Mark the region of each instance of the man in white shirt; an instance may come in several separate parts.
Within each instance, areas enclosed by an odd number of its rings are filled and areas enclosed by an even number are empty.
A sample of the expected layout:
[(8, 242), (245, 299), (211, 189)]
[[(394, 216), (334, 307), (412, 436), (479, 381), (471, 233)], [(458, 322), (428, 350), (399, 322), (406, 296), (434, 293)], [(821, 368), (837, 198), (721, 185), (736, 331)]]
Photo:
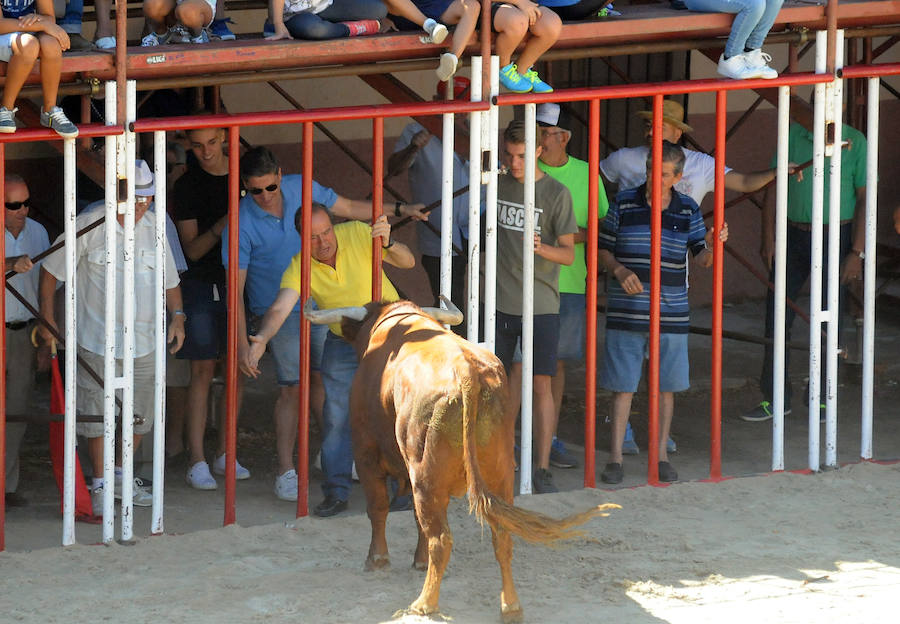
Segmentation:
[[(49, 248), (49, 240), (46, 228), (29, 217), (30, 192), (24, 180), (16, 174), (7, 174), (5, 178), (5, 243), (6, 255), (4, 272), (15, 271), (16, 275), (8, 279), (8, 284), (24, 297), (35, 309), (38, 305), (38, 265), (30, 259)], [(21, 416), (27, 413), (33, 388), (36, 352), (30, 338), (34, 315), (7, 290), (6, 295), (6, 405), (7, 415)], [(6, 424), (5, 489), (6, 507), (24, 506), (28, 501), (17, 493), (19, 474), (19, 452), (27, 423), (15, 421)]]
[[(134, 343), (134, 413), (143, 417), (143, 422), (134, 424), (134, 450), (138, 449), (141, 439), (152, 427), (154, 409), (155, 341), (155, 230), (153, 220), (142, 218), (151, 205), (155, 190), (153, 175), (145, 162), (139, 160), (136, 165), (135, 182)], [(106, 274), (105, 230), (107, 223), (79, 237), (76, 242), (78, 305), (77, 347), (79, 356), (96, 371), (102, 371), (104, 367)], [(166, 306), (172, 316), (167, 336), (173, 353), (180, 349), (184, 339), (184, 315), (178, 275), (167, 240), (164, 279), (166, 291)], [(102, 513), (103, 488), (103, 423), (78, 423), (77, 433), (87, 438), (93, 468), (92, 499), (96, 514)], [(41, 314), (55, 327), (53, 299), (58, 280), (65, 280), (65, 251), (61, 249), (46, 258), (42, 267), (39, 289)], [(83, 414), (101, 414), (104, 406), (103, 388), (86, 374), (78, 374), (77, 408)], [(152, 505), (152, 495), (136, 477), (133, 503), (139, 506)], [(115, 329), (117, 375), (121, 374), (123, 327), (118, 323)], [(119, 261), (116, 287), (118, 319), (122, 317), (123, 267)], [(94, 222), (100, 215), (100, 210), (86, 210), (77, 216), (76, 229)], [(124, 215), (117, 215), (117, 259), (123, 258)], [(116, 457), (115, 495), (121, 497), (121, 457)], [(45, 327), (40, 332), (48, 343), (53, 338)]]

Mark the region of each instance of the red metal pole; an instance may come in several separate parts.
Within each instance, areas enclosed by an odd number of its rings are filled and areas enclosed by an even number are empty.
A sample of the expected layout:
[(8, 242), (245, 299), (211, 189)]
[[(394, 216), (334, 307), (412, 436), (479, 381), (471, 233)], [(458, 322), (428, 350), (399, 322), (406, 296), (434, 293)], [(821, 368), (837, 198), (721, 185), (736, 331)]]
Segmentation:
[(711, 327), (712, 345), (710, 415), (710, 479), (721, 479), (721, 412), (722, 390), (722, 323), (724, 251), (722, 242), (718, 236), (724, 224), (724, 207), (725, 187), (724, 176), (726, 139), (727, 93), (723, 91), (716, 91), (716, 131), (714, 208), (713, 229), (715, 234), (713, 248), (714, 259), (713, 274), (712, 320)]
[[(309, 415), (311, 366), (310, 365), (311, 329), (310, 322), (301, 316), (300, 331), (300, 353), (298, 429), (298, 493), (296, 518), (308, 516), (309, 474)], [(311, 226), (313, 168), (313, 122), (305, 122), (303, 126), (302, 145), (302, 161), (303, 185), (302, 189), (301, 258), (301, 301), (304, 305), (309, 297), (311, 258), (310, 230)]]
[(825, 10), (826, 24), (827, 33), (826, 34), (827, 43), (826, 54), (826, 72), (829, 76), (833, 76), (835, 71), (836, 39), (838, 4), (838, 0), (828, 0)]
[[(5, 372), (7, 368), (6, 353), (6, 335), (5, 326), (0, 329), (0, 459), (3, 463), (0, 467), (0, 492), (4, 493), (4, 497), (0, 502), (0, 552), (5, 551), (5, 484), (6, 478), (5, 467), (6, 445), (6, 376)], [(5, 201), (5, 145), (0, 142), (0, 195)], [(4, 234), (0, 242), (0, 257), (6, 258), (5, 241), (5, 210), (0, 210), (0, 230)], [(5, 322), (6, 315), (5, 306), (6, 278), (5, 266), (0, 279), (4, 296), (0, 298), (0, 311)]]
[(238, 331), (246, 331), (246, 327), (238, 328), (237, 312), (238, 308), (239, 246), (239, 167), (240, 129), (237, 125), (228, 128), (229, 172), (228, 232), (227, 343), (226, 374), (226, 411), (225, 415), (226, 463), (224, 519), (223, 524), (227, 526), (236, 522), (235, 500), (236, 496), (236, 475), (235, 471), (236, 453), (237, 394), (238, 374), (237, 356), (238, 342)]
[(598, 231), (597, 221), (598, 209), (599, 177), (594, 172), (599, 172), (600, 100), (594, 99), (589, 102), (589, 147), (588, 162), (589, 166), (588, 197), (587, 238), (585, 242), (587, 274), (586, 289), (586, 339), (585, 362), (585, 427), (584, 440), (585, 452), (584, 487), (596, 487), (595, 467), (596, 463), (596, 405), (597, 291), (598, 253), (597, 249)]
[[(383, 187), (382, 183), (383, 171), (383, 143), (384, 121), (383, 117), (374, 117), (373, 122), (373, 141), (372, 206), (372, 219), (373, 223), (381, 216), (383, 199)], [(381, 301), (382, 295), (382, 286), (381, 275), (382, 271), (381, 246), (390, 243), (381, 239), (373, 239), (372, 264), (372, 301)]]
[(653, 104), (652, 144), (651, 211), (651, 245), (649, 347), (648, 386), (648, 428), (649, 432), (648, 453), (648, 484), (654, 485), (658, 484), (659, 407), (660, 401), (659, 390), (660, 316), (661, 258), (661, 200), (662, 134), (662, 119), (663, 95), (654, 95)]

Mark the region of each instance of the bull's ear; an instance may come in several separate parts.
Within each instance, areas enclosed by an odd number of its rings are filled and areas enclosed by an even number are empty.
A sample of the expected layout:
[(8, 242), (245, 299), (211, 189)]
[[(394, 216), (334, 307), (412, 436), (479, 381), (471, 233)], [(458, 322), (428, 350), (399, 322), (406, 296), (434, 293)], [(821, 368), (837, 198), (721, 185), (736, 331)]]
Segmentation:
[(463, 315), (459, 309), (445, 296), (441, 294), (440, 299), (448, 309), (429, 307), (422, 308), (423, 311), (440, 323), (445, 323), (452, 326), (459, 325), (463, 319)]
[(317, 310), (313, 309), (312, 304), (313, 299), (308, 298), (303, 310), (305, 318), (314, 324), (331, 324), (340, 322), (343, 317), (345, 317), (360, 321), (364, 319), (366, 315), (366, 309), (360, 306), (354, 307), (347, 307), (322, 310)]

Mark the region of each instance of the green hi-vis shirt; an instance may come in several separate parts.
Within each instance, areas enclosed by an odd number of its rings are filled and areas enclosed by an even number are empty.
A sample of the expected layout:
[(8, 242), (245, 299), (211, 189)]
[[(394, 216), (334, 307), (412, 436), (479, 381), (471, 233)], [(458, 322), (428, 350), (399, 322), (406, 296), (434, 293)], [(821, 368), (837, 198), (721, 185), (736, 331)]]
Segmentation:
[[(568, 161), (561, 167), (551, 167), (538, 159), (538, 165), (540, 169), (561, 183), (569, 189), (576, 221), (579, 228), (587, 228), (588, 210), (588, 193), (589, 173), (588, 162), (569, 156)], [(559, 292), (564, 293), (584, 294), (586, 290), (586, 278), (585, 243), (577, 243), (574, 248), (575, 259), (572, 265), (561, 265), (559, 277)], [(597, 217), (599, 222), (604, 219), (608, 210), (608, 201), (602, 180), (596, 173), (598, 182), (598, 204)]]
[[(850, 142), (841, 149), (841, 182), (840, 207), (841, 221), (845, 221), (853, 218), (856, 204), (856, 190), (866, 186), (867, 141), (864, 135), (850, 126), (842, 124), (842, 140)], [(788, 188), (788, 220), (800, 223), (811, 223), (812, 219), (813, 171), (810, 167), (803, 171), (803, 179), (798, 182), (795, 175), (789, 177)], [(799, 124), (792, 123), (789, 130), (788, 160), (798, 165), (813, 159), (813, 134)], [(824, 223), (829, 223), (828, 201), (830, 185), (830, 177), (829, 173), (830, 157), (825, 157), (824, 194)], [(772, 167), (777, 163), (773, 156)]]

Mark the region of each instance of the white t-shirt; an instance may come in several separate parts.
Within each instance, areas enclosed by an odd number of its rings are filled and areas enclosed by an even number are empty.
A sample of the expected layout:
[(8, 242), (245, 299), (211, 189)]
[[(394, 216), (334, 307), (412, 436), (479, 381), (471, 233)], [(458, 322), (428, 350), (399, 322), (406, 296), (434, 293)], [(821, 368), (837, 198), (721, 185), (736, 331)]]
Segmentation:
[(285, 19), (292, 15), (306, 12), (314, 14), (318, 14), (332, 5), (333, 0), (284, 0), (284, 10), (283, 14)]
[[(6, 229), (5, 243), (6, 258), (25, 255), (33, 258), (47, 249), (50, 245), (47, 231), (41, 224), (27, 217), (25, 226), (16, 238)], [(31, 270), (23, 274), (17, 274), (8, 280), (8, 283), (18, 291), (33, 307), (38, 308), (38, 285), (41, 262), (37, 262)], [(6, 322), (14, 322), (25, 321), (33, 318), (33, 314), (7, 290), (6, 295)]]
[[(600, 163), (600, 168), (604, 176), (610, 181), (618, 185), (619, 190), (625, 190), (639, 186), (646, 181), (646, 161), (649, 151), (648, 145), (630, 148), (622, 148), (612, 153)], [(715, 159), (709, 155), (682, 147), (686, 158), (682, 179), (673, 187), (678, 191), (689, 196), (700, 206), (706, 194), (715, 189)], [(726, 166), (725, 173), (731, 172), (730, 168)]]
[[(102, 355), (104, 351), (106, 278), (105, 224), (84, 234), (76, 239), (77, 312), (77, 343), (90, 352)], [(149, 355), (155, 349), (155, 229), (152, 214), (148, 211), (142, 219), (135, 224), (134, 301), (134, 357)], [(116, 288), (117, 314), (121, 315), (123, 290), (123, 250), (124, 228), (116, 222), (118, 267)], [(58, 280), (65, 281), (65, 251), (62, 247), (44, 260), (43, 267)], [(171, 249), (166, 241), (164, 276), (165, 289), (170, 289), (180, 284)], [(92, 223), (100, 216), (96, 210), (82, 212), (76, 219), (76, 230)], [(122, 359), (122, 323), (119, 315), (115, 329), (116, 357)], [(64, 239), (62, 234), (57, 240)]]

